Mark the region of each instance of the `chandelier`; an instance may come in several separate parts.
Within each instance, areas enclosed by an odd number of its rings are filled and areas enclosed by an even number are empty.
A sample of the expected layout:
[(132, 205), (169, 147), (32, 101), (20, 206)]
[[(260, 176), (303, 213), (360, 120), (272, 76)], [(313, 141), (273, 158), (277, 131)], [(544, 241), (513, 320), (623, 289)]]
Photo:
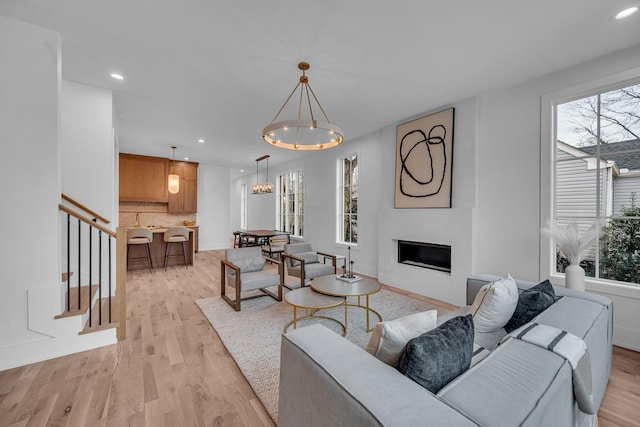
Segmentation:
[[(268, 143), (277, 147), (295, 150), (318, 150), (330, 148), (339, 145), (343, 140), (344, 131), (331, 123), (308, 82), (308, 78), (305, 73), (311, 66), (306, 62), (300, 62), (297, 67), (303, 72), (299, 81), (270, 124), (263, 129), (263, 139)], [(300, 89), (297, 120), (288, 120), (276, 122), (280, 114), (299, 88)], [(312, 97), (324, 117), (325, 121), (317, 121), (312, 106)], [(309, 119), (303, 121), (302, 114), (304, 100), (309, 109)]]
[[(273, 192), (273, 184), (269, 182), (268, 177), (268, 161), (269, 155), (265, 155), (256, 159), (256, 184), (252, 186), (252, 194), (269, 194)], [(258, 172), (259, 162), (263, 160), (267, 160), (266, 167), (266, 181), (263, 183), (259, 183), (259, 177)]]

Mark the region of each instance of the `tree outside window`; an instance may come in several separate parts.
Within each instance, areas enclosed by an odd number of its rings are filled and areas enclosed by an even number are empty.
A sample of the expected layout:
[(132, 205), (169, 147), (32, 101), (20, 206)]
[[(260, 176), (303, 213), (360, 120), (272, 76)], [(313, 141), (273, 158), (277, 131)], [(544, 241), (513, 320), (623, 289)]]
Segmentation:
[[(557, 131), (555, 177), (554, 215), (558, 224), (575, 222), (583, 233), (595, 220), (602, 225), (602, 231), (599, 238), (594, 242), (589, 254), (581, 264), (588, 277), (640, 284), (640, 209), (637, 205), (637, 196), (640, 192), (640, 84), (635, 84), (557, 105), (556, 110), (557, 116), (556, 127)], [(556, 255), (556, 270), (561, 274), (568, 263), (558, 251)]]
[(276, 229), (289, 232), (292, 236), (303, 237), (304, 198), (304, 174), (302, 170), (285, 173), (278, 177), (276, 189)]
[(358, 158), (357, 153), (338, 160), (338, 175), (339, 179), (338, 192), (338, 226), (337, 239), (339, 243), (343, 243), (356, 245), (358, 241)]

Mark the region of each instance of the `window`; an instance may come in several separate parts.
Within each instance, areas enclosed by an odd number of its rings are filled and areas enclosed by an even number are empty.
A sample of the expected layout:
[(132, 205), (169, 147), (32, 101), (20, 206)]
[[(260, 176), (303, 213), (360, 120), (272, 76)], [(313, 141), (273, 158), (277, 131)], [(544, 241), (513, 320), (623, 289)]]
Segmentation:
[[(583, 232), (595, 222), (602, 224), (602, 232), (590, 248), (585, 259), (580, 263), (588, 277), (638, 284), (640, 280), (640, 83), (595, 92), (589, 96), (557, 104), (555, 108), (556, 131), (553, 200), (553, 216), (559, 224), (576, 223), (579, 231)], [(555, 255), (555, 271), (562, 274), (569, 261), (558, 251)]]
[(338, 165), (337, 214), (337, 242), (347, 244), (357, 245), (358, 241), (358, 174), (359, 170), (357, 153), (338, 160)]
[(241, 184), (240, 205), (240, 229), (247, 229), (247, 184)]
[(283, 174), (278, 177), (276, 188), (276, 196), (277, 200), (276, 207), (276, 230), (286, 231), (297, 237), (303, 237), (304, 198), (304, 174), (302, 170)]

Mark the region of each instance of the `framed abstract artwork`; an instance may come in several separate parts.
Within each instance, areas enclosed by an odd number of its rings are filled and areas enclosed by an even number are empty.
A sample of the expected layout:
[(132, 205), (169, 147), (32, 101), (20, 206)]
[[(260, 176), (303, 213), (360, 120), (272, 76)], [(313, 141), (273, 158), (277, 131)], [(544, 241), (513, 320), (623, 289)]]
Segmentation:
[(454, 107), (397, 126), (395, 193), (394, 208), (451, 208), (453, 144), (454, 114)]

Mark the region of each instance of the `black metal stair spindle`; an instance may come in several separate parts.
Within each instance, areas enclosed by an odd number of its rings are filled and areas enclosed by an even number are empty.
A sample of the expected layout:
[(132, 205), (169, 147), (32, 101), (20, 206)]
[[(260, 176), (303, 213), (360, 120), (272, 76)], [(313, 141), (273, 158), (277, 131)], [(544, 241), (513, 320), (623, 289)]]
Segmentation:
[(109, 298), (108, 302), (109, 308), (109, 323), (113, 322), (112, 321), (112, 305), (111, 307), (112, 301), (112, 268), (111, 261), (112, 263), (111, 252), (111, 237), (109, 234), (108, 239), (108, 269), (109, 267), (108, 276)]
[(98, 240), (99, 252), (98, 250), (99, 256), (98, 262), (99, 270), (99, 277), (98, 284), (99, 288), (98, 290), (99, 294), (99, 298), (98, 302), (99, 302), (98, 308), (99, 312), (99, 325), (102, 325), (102, 232), (100, 229), (98, 232), (98, 236), (99, 242)]
[(67, 311), (70, 311), (70, 255), (70, 220), (71, 214), (67, 213), (67, 267)]
[(78, 305), (77, 309), (80, 310), (81, 304), (81, 221), (82, 220), (78, 219)]
[(92, 246), (92, 228), (93, 227), (89, 226), (89, 281), (88, 290), (89, 290), (88, 294), (89, 310), (89, 328), (93, 327), (92, 326), (92, 306), (91, 302), (92, 298), (91, 299), (92, 277), (92, 251), (93, 253)]

